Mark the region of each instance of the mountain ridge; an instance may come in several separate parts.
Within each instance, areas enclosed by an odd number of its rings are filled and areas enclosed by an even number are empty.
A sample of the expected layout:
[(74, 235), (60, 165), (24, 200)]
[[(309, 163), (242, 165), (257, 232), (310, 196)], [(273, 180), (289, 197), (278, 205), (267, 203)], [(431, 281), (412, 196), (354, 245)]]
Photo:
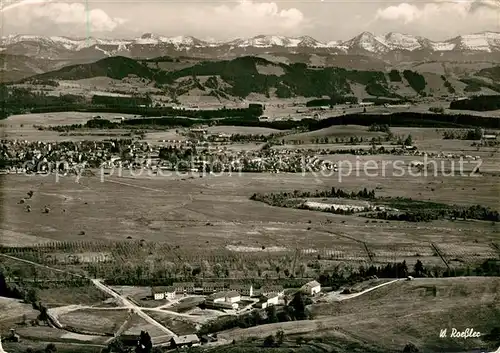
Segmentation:
[(270, 50), (282, 49), (295, 50), (315, 50), (333, 54), (352, 54), (362, 52), (371, 55), (382, 55), (397, 51), (410, 52), (425, 51), (430, 53), (455, 52), (500, 53), (500, 32), (486, 31), (484, 32), (462, 35), (442, 41), (435, 41), (422, 37), (403, 33), (391, 32), (381, 36), (375, 35), (369, 32), (364, 32), (348, 40), (334, 40), (327, 42), (321, 42), (310, 36), (293, 37), (273, 35), (260, 35), (249, 38), (241, 38), (228, 41), (210, 41), (202, 40), (192, 36), (179, 36), (169, 37), (148, 33), (133, 39), (72, 38), (60, 36), (49, 37), (33, 35), (12, 35), (0, 38), (0, 51), (10, 54), (34, 56), (40, 54), (42, 58), (50, 59), (73, 52), (84, 52), (90, 49), (101, 52), (106, 56), (123, 55), (128, 54), (133, 57), (141, 57), (158, 56), (156, 52), (169, 51), (188, 52), (215, 49), (218, 53), (239, 50), (265, 49)]

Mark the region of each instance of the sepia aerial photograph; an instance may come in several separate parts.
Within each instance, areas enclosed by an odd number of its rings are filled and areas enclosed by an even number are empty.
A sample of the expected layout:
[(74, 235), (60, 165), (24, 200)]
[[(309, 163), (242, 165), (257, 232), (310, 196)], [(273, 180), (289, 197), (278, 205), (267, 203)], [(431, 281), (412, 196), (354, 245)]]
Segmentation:
[(500, 353), (500, 0), (0, 0), (0, 353)]

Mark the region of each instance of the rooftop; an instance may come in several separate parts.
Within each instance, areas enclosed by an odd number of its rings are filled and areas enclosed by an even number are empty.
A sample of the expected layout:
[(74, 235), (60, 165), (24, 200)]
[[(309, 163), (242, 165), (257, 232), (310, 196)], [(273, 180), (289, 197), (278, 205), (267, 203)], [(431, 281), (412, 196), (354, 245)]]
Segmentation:
[(274, 298), (278, 297), (280, 295), (277, 293), (269, 293), (269, 294), (261, 296), (260, 301), (263, 302), (267, 301)]
[(261, 287), (261, 291), (275, 291), (280, 292), (284, 290), (283, 286), (279, 285), (271, 285), (269, 286), (265, 286)]
[(152, 292), (155, 293), (160, 293), (171, 292), (175, 290), (176, 289), (172, 286), (160, 286), (158, 287), (152, 287)]
[(174, 337), (172, 338), (175, 343), (175, 344), (179, 345), (180, 344), (186, 344), (190, 343), (199, 342), (199, 340), (198, 336), (194, 334), (189, 334), (191, 335), (180, 336)]
[(320, 283), (314, 280), (312, 281), (311, 281), (305, 284), (304, 286), (311, 287), (315, 287), (320, 286)]
[(176, 282), (172, 284), (174, 285), (172, 286), (177, 287), (194, 287), (194, 283), (192, 282)]
[(239, 297), (240, 295), (238, 292), (234, 291), (226, 291), (224, 292), (218, 292), (213, 294), (209, 296), (209, 299), (214, 300), (214, 299), (227, 298), (232, 298)]

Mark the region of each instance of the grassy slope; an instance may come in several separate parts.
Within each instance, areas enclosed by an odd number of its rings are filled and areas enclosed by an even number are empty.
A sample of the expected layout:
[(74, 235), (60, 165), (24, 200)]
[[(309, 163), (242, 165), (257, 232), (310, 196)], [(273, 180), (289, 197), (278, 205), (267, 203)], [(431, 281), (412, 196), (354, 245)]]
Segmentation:
[[(234, 329), (218, 336), (223, 337), (263, 337), (281, 328), (288, 334), (317, 336), (319, 333), (327, 335), (336, 332), (342, 332), (353, 339), (392, 349), (402, 349), (407, 342), (411, 342), (424, 349), (431, 351), (457, 350), (482, 346), (482, 342), (477, 339), (460, 340), (456, 339), (439, 339), (439, 330), (447, 327), (448, 331), (454, 327), (461, 331), (471, 327), (476, 331), (487, 333), (495, 326), (500, 326), (500, 278), (490, 278), (468, 277), (470, 278), (418, 279), (412, 282), (404, 281), (398, 282), (346, 301), (328, 304), (319, 304), (312, 307), (315, 320), (267, 325), (248, 329)], [(434, 286), (437, 290), (434, 297)]]

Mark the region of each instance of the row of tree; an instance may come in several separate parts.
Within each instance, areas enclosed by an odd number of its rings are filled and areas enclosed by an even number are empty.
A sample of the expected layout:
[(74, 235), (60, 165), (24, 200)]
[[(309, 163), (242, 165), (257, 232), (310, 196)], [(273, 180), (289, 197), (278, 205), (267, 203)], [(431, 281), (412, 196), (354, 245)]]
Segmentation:
[(483, 130), (480, 128), (476, 128), (474, 129), (469, 129), (465, 131), (458, 130), (444, 131), (443, 134), (443, 139), (450, 139), (471, 140), (481, 140), (483, 136)]
[[(365, 214), (366, 217), (387, 220), (415, 222), (425, 222), (444, 218), (451, 219), (471, 219), (495, 222), (500, 222), (500, 214), (498, 211), (482, 205), (463, 206), (451, 205), (422, 201), (416, 201), (411, 199), (398, 197), (394, 198), (388, 197), (376, 197), (375, 190), (368, 191), (366, 188), (356, 192), (347, 192), (341, 189), (332, 188), (331, 190), (317, 191), (313, 192), (296, 190), (292, 192), (280, 192), (263, 194), (257, 193), (253, 194), (250, 198), (251, 200), (263, 202), (271, 206), (293, 208), (309, 208), (304, 206), (304, 199), (317, 198), (335, 198), (356, 199), (373, 201), (377, 201), (382, 204), (395, 205), (399, 211), (389, 211), (369, 212)], [(353, 214), (353, 211), (346, 210), (338, 211), (333, 208), (324, 210), (324, 211), (342, 214)]]
[(462, 220), (472, 219), (493, 222), (500, 222), (500, 213), (496, 210), (480, 205), (474, 205), (469, 207), (451, 206), (440, 209), (414, 209), (403, 212), (393, 212), (383, 211), (374, 213), (370, 213), (365, 216), (372, 218), (397, 221), (418, 222), (427, 222), (445, 218), (453, 220), (458, 219), (464, 219)]

